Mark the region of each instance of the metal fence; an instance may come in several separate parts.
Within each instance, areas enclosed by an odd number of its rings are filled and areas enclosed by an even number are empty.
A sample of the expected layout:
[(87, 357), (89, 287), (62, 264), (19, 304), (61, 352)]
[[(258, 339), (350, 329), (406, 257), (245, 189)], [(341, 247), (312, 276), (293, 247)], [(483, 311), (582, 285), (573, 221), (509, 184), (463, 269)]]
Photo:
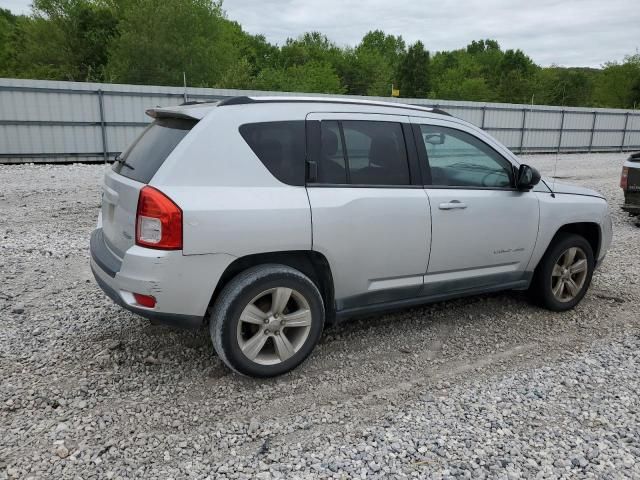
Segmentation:
[[(158, 106), (176, 105), (188, 100), (216, 100), (239, 95), (284, 95), (288, 93), (220, 89), (167, 87), (9, 79), (0, 79), (0, 163), (106, 161), (111, 160), (129, 144), (150, 121), (144, 114), (146, 109)], [(486, 130), (516, 153), (583, 152), (603, 152), (640, 150), (640, 111), (471, 102), (424, 99), (397, 99), (382, 97), (352, 97), (439, 107)]]

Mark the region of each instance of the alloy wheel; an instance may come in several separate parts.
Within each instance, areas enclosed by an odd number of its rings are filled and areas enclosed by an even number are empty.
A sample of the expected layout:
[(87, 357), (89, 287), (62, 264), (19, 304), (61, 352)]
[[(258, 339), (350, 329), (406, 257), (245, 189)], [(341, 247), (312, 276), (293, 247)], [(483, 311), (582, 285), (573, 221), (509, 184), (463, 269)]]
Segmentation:
[(300, 350), (309, 336), (312, 322), (312, 315), (308, 302), (302, 294), (296, 290), (284, 287), (277, 287), (265, 291), (253, 298), (242, 311), (237, 327), (237, 340), (242, 353), (253, 362), (264, 365), (272, 365), (284, 362)]
[(552, 293), (557, 300), (563, 302), (568, 302), (573, 300), (581, 291), (584, 286), (587, 276), (588, 266), (586, 253), (579, 247), (571, 247), (562, 253), (554, 265), (551, 276), (551, 281)]

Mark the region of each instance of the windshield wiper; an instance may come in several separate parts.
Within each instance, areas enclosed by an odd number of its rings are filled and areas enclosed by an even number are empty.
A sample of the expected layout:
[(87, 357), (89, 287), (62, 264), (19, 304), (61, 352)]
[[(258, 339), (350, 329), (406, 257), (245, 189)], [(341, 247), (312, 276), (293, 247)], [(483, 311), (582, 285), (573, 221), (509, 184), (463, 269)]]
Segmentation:
[(115, 162), (116, 162), (132, 170), (135, 170), (135, 167), (126, 162), (126, 160), (121, 157), (121, 153), (118, 153), (115, 158)]

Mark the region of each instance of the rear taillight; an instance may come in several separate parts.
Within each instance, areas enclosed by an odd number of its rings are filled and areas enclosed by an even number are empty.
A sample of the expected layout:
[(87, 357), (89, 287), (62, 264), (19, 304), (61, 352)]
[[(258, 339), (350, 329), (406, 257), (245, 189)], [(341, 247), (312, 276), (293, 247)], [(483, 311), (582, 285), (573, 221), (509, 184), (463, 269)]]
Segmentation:
[(628, 174), (629, 170), (628, 167), (623, 167), (621, 177), (620, 183), (620, 187), (624, 190), (627, 190), (628, 180)]
[(177, 250), (182, 249), (182, 228), (183, 222), (181, 209), (169, 198), (165, 194), (150, 186), (145, 186), (140, 192), (137, 209), (136, 222), (136, 244), (145, 247), (168, 250)]

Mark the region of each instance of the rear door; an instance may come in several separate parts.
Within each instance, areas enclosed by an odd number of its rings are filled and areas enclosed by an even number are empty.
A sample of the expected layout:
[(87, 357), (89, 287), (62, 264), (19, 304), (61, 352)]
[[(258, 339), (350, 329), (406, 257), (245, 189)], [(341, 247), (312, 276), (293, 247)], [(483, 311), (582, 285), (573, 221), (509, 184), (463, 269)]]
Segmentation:
[(402, 116), (344, 113), (312, 113), (307, 116), (307, 132), (310, 144), (309, 153), (310, 166), (307, 188), (312, 211), (313, 249), (323, 253), (329, 261), (333, 275), (337, 308), (343, 310), (409, 298), (416, 295), (422, 287), (423, 276), (427, 268), (431, 229), (428, 199), (420, 181), (417, 155), (408, 117)]
[(444, 121), (411, 118), (415, 125), (416, 140), (425, 166), (425, 188), (430, 200), (432, 224), (432, 239), (430, 260), (425, 281), (425, 295), (433, 295), (510, 284), (522, 281), (537, 238), (539, 217), (538, 196), (532, 191), (518, 191), (515, 187), (515, 165), (494, 148), (463, 126)]
[(103, 234), (107, 245), (118, 257), (123, 258), (125, 253), (135, 242), (135, 221), (139, 192), (152, 178), (169, 155), (197, 122), (197, 120), (178, 118), (160, 118), (152, 122), (105, 174), (103, 185), (103, 196), (101, 213)]

